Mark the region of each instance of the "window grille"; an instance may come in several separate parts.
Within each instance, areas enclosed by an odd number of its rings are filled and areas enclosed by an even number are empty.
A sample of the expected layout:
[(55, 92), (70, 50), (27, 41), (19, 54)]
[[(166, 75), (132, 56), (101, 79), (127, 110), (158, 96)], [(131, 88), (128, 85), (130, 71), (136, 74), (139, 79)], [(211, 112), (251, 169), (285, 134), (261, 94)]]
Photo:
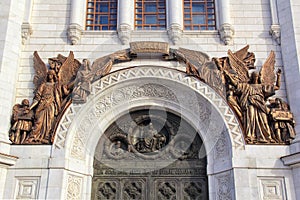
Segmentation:
[(165, 30), (166, 28), (166, 4), (165, 0), (136, 0), (135, 3), (135, 29), (138, 30)]
[(101, 31), (110, 30), (116, 30), (117, 28), (117, 0), (87, 0), (87, 5), (86, 26), (86, 30), (103, 30)]
[(214, 0), (183, 0), (184, 10), (184, 14), (183, 12), (184, 18), (184, 30), (216, 30), (215, 9), (215, 5)]

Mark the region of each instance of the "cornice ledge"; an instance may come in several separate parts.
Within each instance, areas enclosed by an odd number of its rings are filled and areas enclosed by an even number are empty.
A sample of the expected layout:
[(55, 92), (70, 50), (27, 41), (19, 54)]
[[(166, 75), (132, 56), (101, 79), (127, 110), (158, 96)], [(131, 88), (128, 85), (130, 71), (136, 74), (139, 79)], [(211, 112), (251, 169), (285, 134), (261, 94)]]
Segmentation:
[(285, 166), (296, 166), (300, 167), (300, 152), (296, 152), (298, 153), (291, 154), (286, 156), (284, 156), (280, 158), (283, 162)]

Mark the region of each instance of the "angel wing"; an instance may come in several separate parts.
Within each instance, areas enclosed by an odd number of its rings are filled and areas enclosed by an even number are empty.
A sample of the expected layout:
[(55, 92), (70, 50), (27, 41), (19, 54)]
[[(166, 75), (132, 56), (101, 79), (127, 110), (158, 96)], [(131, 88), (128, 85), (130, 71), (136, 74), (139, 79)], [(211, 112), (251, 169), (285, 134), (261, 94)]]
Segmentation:
[(231, 50), (228, 50), (228, 56), (230, 67), (236, 72), (238, 76), (239, 82), (248, 82), (250, 78), (249, 79), (248, 69), (243, 61), (238, 58)]
[(69, 55), (64, 62), (63, 62), (61, 67), (58, 73), (58, 77), (61, 85), (66, 85), (75, 80), (76, 76), (77, 73), (81, 64), (78, 60), (74, 59), (74, 55), (72, 51), (70, 51)]
[(91, 69), (94, 75), (94, 77), (92, 81), (95, 81), (100, 78), (108, 74), (110, 71), (112, 67), (113, 63), (113, 58), (109, 55), (96, 59), (93, 63)]
[(131, 59), (130, 55), (129, 54), (129, 49), (123, 49), (125, 50), (120, 50), (114, 53), (110, 54), (106, 56), (101, 57), (95, 60), (92, 65), (91, 69), (94, 74), (93, 82), (108, 74), (111, 70), (114, 63), (119, 62), (130, 61)]
[(262, 84), (271, 85), (273, 85), (274, 84), (276, 80), (276, 76), (274, 72), (275, 66), (275, 55), (274, 51), (271, 51), (267, 59), (263, 65), (259, 73), (260, 75), (260, 80)]
[(205, 62), (209, 61), (209, 56), (206, 54), (199, 51), (196, 51), (183, 48), (180, 48), (174, 51), (174, 53), (176, 58), (185, 62), (185, 63), (189, 63), (194, 67), (197, 69), (201, 67)]
[(239, 60), (243, 61), (248, 69), (253, 69), (255, 68), (254, 64), (255, 60), (255, 56), (254, 53), (248, 51), (249, 49), (249, 45), (246, 45), (246, 46), (239, 50), (234, 53), (234, 54)]
[(37, 52), (38, 51), (34, 51), (33, 58), (35, 72), (35, 76), (34, 77), (33, 82), (35, 86), (35, 88), (37, 88), (42, 84), (40, 83), (46, 82), (47, 74), (47, 72), (48, 70), (46, 65), (39, 56)]
[(249, 45), (246, 45), (246, 46), (239, 50), (234, 53), (235, 56), (241, 60), (245, 59), (247, 56), (249, 48)]
[(57, 58), (59, 62), (63, 64), (67, 59), (68, 58), (60, 54), (58, 54)]

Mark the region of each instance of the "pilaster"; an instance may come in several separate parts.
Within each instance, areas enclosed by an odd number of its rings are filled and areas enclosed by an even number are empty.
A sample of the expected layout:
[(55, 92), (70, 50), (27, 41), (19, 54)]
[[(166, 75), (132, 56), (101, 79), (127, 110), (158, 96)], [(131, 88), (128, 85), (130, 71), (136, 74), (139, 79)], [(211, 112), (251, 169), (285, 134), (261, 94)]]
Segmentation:
[(183, 21), (183, 14), (182, 16), (183, 11), (182, 4), (183, 6), (182, 1), (167, 0), (168, 20), (168, 32), (169, 38), (175, 45), (179, 43), (182, 37)]
[(134, 1), (128, 0), (119, 0), (118, 3), (118, 35), (120, 40), (123, 45), (127, 44), (130, 42), (132, 27), (133, 29), (133, 17), (132, 13), (134, 13)]
[(24, 12), (24, 17), (23, 22), (21, 27), (21, 31), (22, 43), (24, 45), (26, 41), (27, 40), (28, 40), (33, 31), (32, 30), (31, 21), (31, 17), (33, 2), (35, 0), (26, 0)]
[(272, 24), (270, 28), (270, 34), (275, 41), (279, 44), (281, 43), (281, 28), (279, 24), (278, 16), (277, 1), (278, 0), (270, 0), (270, 7), (272, 20)]
[(219, 18), (220, 24), (219, 29), (220, 39), (225, 43), (223, 44), (228, 45), (232, 43), (234, 33), (234, 29), (231, 23), (230, 16), (230, 0), (222, 0), (218, 2), (220, 14)]
[(86, 1), (76, 0), (71, 0), (70, 22), (68, 33), (69, 39), (71, 40), (71, 44), (75, 45), (76, 44), (80, 41), (84, 25), (85, 14), (86, 6)]

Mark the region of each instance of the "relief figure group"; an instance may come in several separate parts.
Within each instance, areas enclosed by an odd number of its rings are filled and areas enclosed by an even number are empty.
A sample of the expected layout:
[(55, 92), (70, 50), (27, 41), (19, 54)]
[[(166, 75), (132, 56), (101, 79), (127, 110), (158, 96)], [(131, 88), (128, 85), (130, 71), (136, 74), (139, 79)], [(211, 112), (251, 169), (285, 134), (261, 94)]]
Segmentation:
[[(192, 76), (205, 83), (217, 92), (216, 93), (225, 99), (238, 118), (244, 133), (244, 137), (247, 144), (289, 144), (295, 137), (295, 133), (294, 129), (295, 123), (294, 118), (287, 103), (279, 97), (271, 98), (280, 87), (281, 77), (281, 68), (275, 74), (275, 54), (272, 50), (267, 59), (261, 67), (258, 73), (255, 69), (255, 54), (249, 51), (249, 45), (235, 52), (228, 50), (226, 57), (214, 58), (210, 59), (208, 55), (199, 51), (192, 50), (181, 48), (167, 50), (168, 55), (163, 56), (163, 60), (173, 60), (184, 63), (186, 67), (185, 72), (188, 76)], [(56, 57), (48, 59), (48, 67), (42, 60), (36, 51), (33, 56), (35, 73), (33, 82), (35, 86), (34, 95), (31, 105), (28, 99), (24, 99), (21, 103), (14, 105), (11, 120), (11, 126), (9, 134), (10, 140), (15, 144), (53, 144), (55, 130), (64, 112), (72, 102), (77, 104), (86, 102), (91, 92), (91, 84), (111, 72), (112, 67), (114, 63), (129, 61), (135, 58), (135, 54), (130, 53), (130, 49), (124, 49), (97, 59), (91, 64), (88, 59), (83, 59), (81, 63), (74, 58), (73, 52), (70, 52), (69, 56), (65, 57), (60, 54)], [(136, 148), (143, 152), (152, 152), (162, 148), (166, 140), (158, 134), (152, 134), (151, 140), (140, 141), (136, 144)]]

